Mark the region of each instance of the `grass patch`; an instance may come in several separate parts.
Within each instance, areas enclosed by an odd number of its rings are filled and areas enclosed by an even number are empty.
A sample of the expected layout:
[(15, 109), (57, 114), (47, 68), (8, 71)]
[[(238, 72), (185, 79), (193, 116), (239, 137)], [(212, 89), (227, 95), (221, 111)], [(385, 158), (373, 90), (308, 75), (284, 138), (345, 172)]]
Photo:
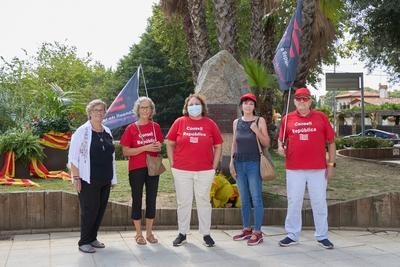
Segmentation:
[[(47, 179), (31, 178), (31, 180), (39, 184), (41, 186), (39, 187), (7, 186), (6, 185), (0, 186), (0, 192), (14, 192), (51, 191), (49, 190), (58, 191), (64, 191), (71, 192), (75, 193), (75, 189), (70, 181), (64, 181), (61, 179)], [(128, 160), (122, 160), (120, 161), (116, 161), (116, 168), (117, 172), (118, 182), (117, 186), (111, 191), (110, 200), (122, 202), (126, 202), (130, 201), (131, 197), (131, 191), (129, 183), (128, 168)], [(172, 174), (169, 166), (169, 162), (166, 158), (162, 161), (166, 167), (167, 171), (162, 174), (160, 178), (159, 187), (159, 192), (171, 193), (175, 192)]]
[[(355, 160), (347, 158), (337, 157), (337, 175), (329, 181), (328, 186), (327, 196), (330, 203), (338, 201), (360, 198), (392, 191), (400, 192), (400, 182), (399, 167), (387, 166), (369, 162)], [(274, 202), (280, 203), (282, 196), (286, 196), (286, 187), (284, 163), (284, 158), (280, 156), (276, 153), (272, 151), (271, 155), (275, 164), (277, 172), (277, 178), (272, 181), (264, 182), (263, 187), (264, 196), (272, 206)], [(32, 180), (40, 185), (40, 187), (0, 186), (0, 193), (4, 192), (31, 191), (60, 190), (71, 192), (76, 192), (73, 186), (70, 182), (59, 179), (46, 180), (33, 178)], [(121, 202), (129, 202), (131, 199), (131, 193), (128, 175), (128, 160), (117, 161), (117, 170), (118, 184), (111, 192), (110, 200)], [(171, 207), (168, 201), (175, 204), (174, 195), (175, 192), (173, 179), (168, 160), (164, 159), (163, 163), (165, 164), (167, 171), (161, 175), (159, 185), (159, 197), (158, 201), (160, 207)], [(307, 193), (304, 197), (308, 198)]]

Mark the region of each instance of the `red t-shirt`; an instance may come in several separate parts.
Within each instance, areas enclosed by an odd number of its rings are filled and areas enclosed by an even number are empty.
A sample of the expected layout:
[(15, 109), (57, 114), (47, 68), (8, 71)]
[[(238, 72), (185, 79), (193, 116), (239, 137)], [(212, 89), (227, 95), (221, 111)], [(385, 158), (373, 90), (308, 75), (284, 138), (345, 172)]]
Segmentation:
[[(140, 131), (143, 137), (143, 142), (141, 137), (139, 136), (139, 132), (135, 123), (130, 124), (126, 129), (120, 140), (120, 144), (127, 147), (131, 148), (135, 148), (143, 146), (155, 142), (153, 130), (152, 122), (150, 122), (145, 125), (137, 125), (140, 127)], [(147, 167), (146, 160), (146, 153), (148, 153), (155, 156), (158, 153), (150, 152), (142, 152), (142, 153), (129, 157), (129, 172), (136, 169), (143, 168)], [(156, 139), (161, 143), (164, 141), (161, 130), (159, 124), (154, 122), (154, 127), (156, 135)]]
[[(285, 136), (285, 143), (287, 140), (286, 161), (286, 169), (295, 170), (303, 170), (322, 169), (326, 168), (326, 152), (325, 148), (326, 142), (330, 143), (334, 142), (335, 133), (326, 115), (319, 111), (312, 110), (307, 116), (303, 117), (296, 111), (289, 113), (287, 117), (288, 118)], [(283, 141), (283, 134), (286, 116), (282, 120), (279, 136), (279, 140)]]
[(214, 155), (213, 146), (224, 142), (218, 127), (214, 121), (209, 118), (204, 117), (199, 120), (194, 120), (187, 116), (183, 116), (175, 120), (168, 133), (166, 139), (177, 142), (176, 144), (173, 156), (173, 168), (190, 171), (201, 171), (213, 169), (213, 163)]

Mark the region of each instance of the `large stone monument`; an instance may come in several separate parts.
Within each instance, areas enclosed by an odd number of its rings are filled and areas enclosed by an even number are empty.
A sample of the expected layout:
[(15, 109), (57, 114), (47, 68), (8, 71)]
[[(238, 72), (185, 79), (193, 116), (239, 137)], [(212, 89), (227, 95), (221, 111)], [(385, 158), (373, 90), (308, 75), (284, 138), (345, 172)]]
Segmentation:
[(248, 90), (247, 76), (243, 68), (228, 51), (222, 50), (204, 63), (199, 74), (196, 87), (194, 92), (203, 95), (206, 99), (210, 117), (217, 123), (221, 131), (224, 140), (222, 152), (222, 157), (221, 168), (227, 175), (229, 172), (230, 153), (233, 135), (232, 130), (232, 126), (233, 120), (237, 118), (240, 114), (240, 110), (238, 105), (240, 96), (249, 91)]

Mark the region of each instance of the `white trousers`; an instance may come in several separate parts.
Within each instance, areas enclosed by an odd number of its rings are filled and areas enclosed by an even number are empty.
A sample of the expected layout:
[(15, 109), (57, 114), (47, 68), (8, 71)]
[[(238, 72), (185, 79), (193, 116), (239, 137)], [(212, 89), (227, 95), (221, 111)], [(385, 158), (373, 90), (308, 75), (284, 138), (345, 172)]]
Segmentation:
[(299, 241), (302, 224), (302, 209), (305, 190), (306, 184), (310, 198), (313, 214), (315, 229), (315, 238), (318, 240), (322, 240), (328, 238), (327, 205), (326, 198), (327, 180), (325, 176), (325, 169), (319, 170), (286, 170), (287, 191), (288, 201), (288, 208), (285, 223), (285, 229), (288, 235), (288, 237), (295, 241)]
[(171, 168), (174, 179), (176, 193), (177, 205), (178, 227), (180, 234), (186, 234), (189, 232), (193, 197), (193, 190), (195, 196), (199, 225), (199, 232), (203, 235), (209, 235), (210, 233), (212, 208), (210, 201), (210, 191), (215, 172), (215, 170), (199, 171), (187, 171)]

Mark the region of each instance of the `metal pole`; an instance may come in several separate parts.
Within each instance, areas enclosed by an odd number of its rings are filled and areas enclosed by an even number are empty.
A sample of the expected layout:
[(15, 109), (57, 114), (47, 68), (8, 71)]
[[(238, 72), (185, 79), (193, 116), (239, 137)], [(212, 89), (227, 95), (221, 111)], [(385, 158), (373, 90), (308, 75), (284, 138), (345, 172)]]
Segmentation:
[(337, 96), (336, 91), (336, 89), (334, 89), (333, 92), (333, 111), (334, 119), (333, 123), (334, 129), (336, 134), (338, 135), (338, 130), (336, 128), (337, 124), (336, 126), (337, 109), (336, 94)]
[(288, 117), (288, 113), (290, 101), (290, 99), (292, 87), (290, 87), (289, 90), (288, 97), (286, 105), (286, 114), (285, 112), (286, 117), (284, 127), (283, 138), (282, 142), (285, 148), (285, 138), (287, 123)]
[(363, 72), (360, 77), (361, 79), (361, 135), (364, 136), (365, 126), (365, 118), (364, 101), (364, 87), (363, 76)]

